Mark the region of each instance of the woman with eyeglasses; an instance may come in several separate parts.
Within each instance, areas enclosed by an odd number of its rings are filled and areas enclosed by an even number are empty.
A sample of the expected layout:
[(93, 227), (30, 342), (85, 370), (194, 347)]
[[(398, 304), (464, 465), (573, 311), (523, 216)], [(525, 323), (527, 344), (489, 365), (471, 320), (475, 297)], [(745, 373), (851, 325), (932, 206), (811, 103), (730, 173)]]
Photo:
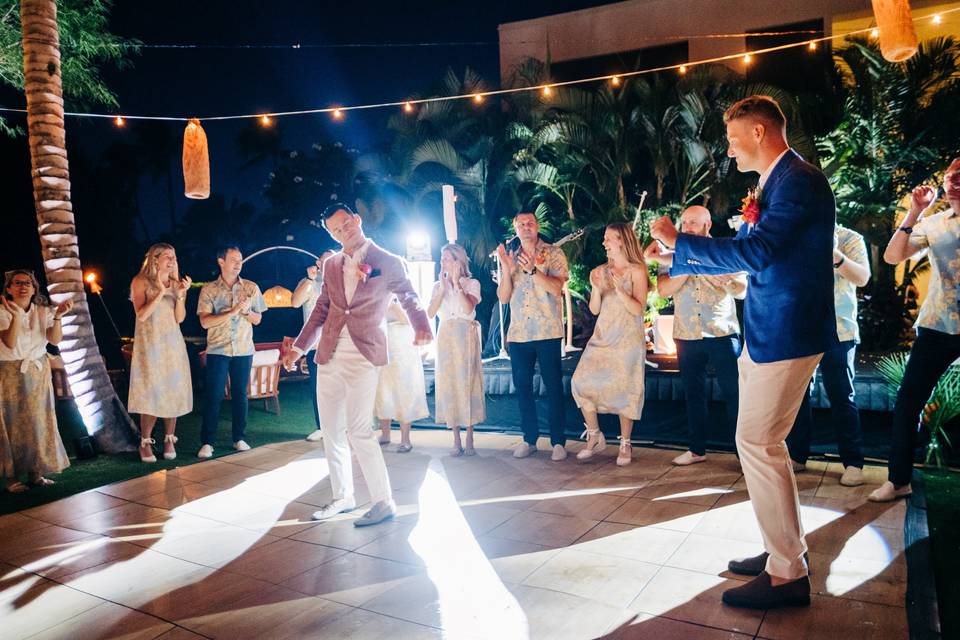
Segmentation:
[[(33, 486), (47, 486), (53, 484), (45, 475), (60, 472), (70, 464), (58, 431), (51, 371), (46, 349), (48, 343), (56, 345), (62, 338), (61, 318), (72, 309), (73, 303), (68, 300), (53, 308), (39, 292), (39, 284), (32, 271), (19, 269), (5, 273), (4, 292), (0, 299), (0, 409), (0, 469), (7, 491), (20, 494)], [(27, 479), (26, 485), (22, 480), (25, 475)]]

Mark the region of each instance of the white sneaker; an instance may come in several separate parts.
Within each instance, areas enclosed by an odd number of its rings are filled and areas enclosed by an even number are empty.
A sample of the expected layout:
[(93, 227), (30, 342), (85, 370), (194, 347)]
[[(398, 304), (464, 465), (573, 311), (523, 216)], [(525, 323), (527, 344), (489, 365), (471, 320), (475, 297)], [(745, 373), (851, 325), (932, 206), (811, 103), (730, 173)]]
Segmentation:
[(238, 451), (247, 451), (252, 448), (243, 440), (239, 440), (233, 444), (233, 448)]
[(576, 456), (578, 461), (584, 461), (588, 460), (598, 453), (602, 452), (607, 447), (605, 437), (601, 431), (591, 432), (587, 429), (581, 437), (586, 436), (587, 440), (586, 445)]
[(515, 448), (513, 453), (513, 457), (518, 458), (524, 458), (528, 457), (537, 451), (536, 446), (523, 441)]
[(310, 433), (306, 438), (307, 441), (314, 442), (320, 441), (322, 438), (322, 432), (320, 429), (316, 429), (316, 430)]
[(851, 487), (855, 487), (864, 484), (864, 480), (862, 471), (860, 468), (853, 466), (847, 466), (845, 469), (839, 482), (842, 486)]
[(676, 457), (671, 461), (673, 465), (680, 466), (686, 466), (697, 463), (703, 462), (707, 459), (705, 455), (701, 456), (693, 453), (694, 452), (688, 450)]
[(552, 461), (561, 461), (567, 458), (568, 454), (563, 445), (558, 444), (553, 446), (551, 458)]
[(356, 508), (355, 498), (341, 498), (321, 507), (321, 509), (313, 513), (311, 517), (314, 520), (326, 520), (340, 513), (351, 511)]
[(198, 458), (204, 459), (211, 458), (214, 450), (212, 446), (205, 443), (200, 449), (197, 455)]

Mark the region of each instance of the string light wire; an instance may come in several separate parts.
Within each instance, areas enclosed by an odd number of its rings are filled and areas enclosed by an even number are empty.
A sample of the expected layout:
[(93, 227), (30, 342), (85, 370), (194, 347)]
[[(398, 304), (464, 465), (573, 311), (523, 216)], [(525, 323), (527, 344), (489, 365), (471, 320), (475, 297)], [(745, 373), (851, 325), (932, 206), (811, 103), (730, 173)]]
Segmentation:
[[(282, 117), (323, 114), (332, 114), (334, 118), (340, 120), (347, 112), (399, 107), (410, 113), (412, 107), (434, 103), (459, 100), (471, 100), (478, 104), (484, 102), (487, 97), (498, 96), (537, 91), (548, 95), (554, 88), (600, 82), (619, 84), (628, 78), (666, 71), (688, 72), (692, 67), (735, 60), (743, 61), (753, 56), (800, 47), (815, 49), (819, 43), (835, 41), (857, 35), (875, 33), (876, 27), (867, 27), (839, 34), (827, 35), (798, 42), (768, 47), (747, 52), (735, 53), (698, 60), (629, 72), (602, 75), (538, 85), (497, 89), (447, 96), (439, 96), (356, 105), (336, 106), (298, 110), (200, 117), (203, 122), (250, 119), (270, 119)], [(65, 112), (64, 116), (109, 119), (127, 121), (133, 120), (186, 122), (197, 116), (159, 116), (78, 112)], [(960, 6), (932, 14), (918, 17), (914, 20), (939, 17), (941, 22), (944, 16), (960, 11)], [(17, 113), (26, 113), (26, 109), (0, 107), (0, 112)], [(785, 32), (768, 32), (742, 35), (752, 36), (779, 35)], [(714, 34), (710, 37), (734, 37), (733, 34)]]

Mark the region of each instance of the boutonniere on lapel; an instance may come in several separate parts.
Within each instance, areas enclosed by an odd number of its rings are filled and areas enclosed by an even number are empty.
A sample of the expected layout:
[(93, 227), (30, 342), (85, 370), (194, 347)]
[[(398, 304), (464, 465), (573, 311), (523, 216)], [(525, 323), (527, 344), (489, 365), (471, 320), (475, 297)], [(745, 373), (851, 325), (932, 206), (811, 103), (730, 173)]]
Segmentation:
[(546, 261), (545, 251), (542, 248), (536, 255), (534, 261), (536, 267), (542, 268)]
[(358, 265), (358, 269), (359, 277), (360, 281), (365, 283), (369, 278), (376, 277), (380, 275), (380, 270), (372, 267), (369, 263), (362, 263)]
[(742, 215), (742, 220), (749, 224), (755, 224), (759, 221), (760, 213), (760, 199), (761, 191), (759, 187), (748, 190), (747, 195), (742, 200), (742, 205), (739, 210)]

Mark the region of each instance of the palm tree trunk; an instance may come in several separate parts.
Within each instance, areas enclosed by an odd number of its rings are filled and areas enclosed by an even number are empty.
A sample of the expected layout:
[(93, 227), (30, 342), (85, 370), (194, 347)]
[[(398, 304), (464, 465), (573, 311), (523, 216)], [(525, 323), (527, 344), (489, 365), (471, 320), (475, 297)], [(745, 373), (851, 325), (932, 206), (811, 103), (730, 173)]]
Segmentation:
[(73, 310), (63, 320), (64, 338), (60, 346), (71, 389), (88, 432), (94, 435), (101, 450), (111, 452), (133, 450), (135, 428), (114, 390), (95, 339), (84, 288), (71, 200), (69, 169), (65, 139), (58, 25), (55, 0), (21, 0), (21, 13), (28, 129), (34, 196), (46, 278), (51, 299), (58, 303), (69, 299), (74, 301)]

